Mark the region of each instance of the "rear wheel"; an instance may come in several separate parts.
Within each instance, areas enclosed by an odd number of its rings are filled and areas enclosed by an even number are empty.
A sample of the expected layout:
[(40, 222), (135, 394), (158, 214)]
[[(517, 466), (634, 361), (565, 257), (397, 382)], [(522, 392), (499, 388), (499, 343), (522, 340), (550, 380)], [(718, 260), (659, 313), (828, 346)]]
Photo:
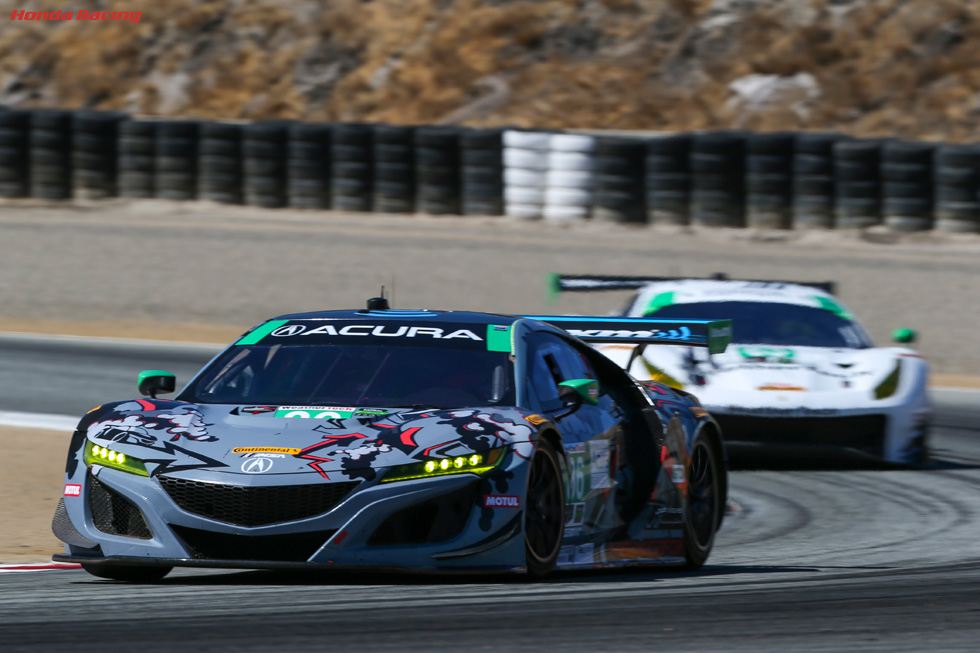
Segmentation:
[(720, 459), (715, 448), (704, 437), (698, 437), (691, 452), (688, 474), (688, 485), (684, 527), (685, 555), (688, 569), (699, 569), (709, 556), (720, 520), (722, 507), (721, 498), (721, 474)]
[(82, 564), (83, 569), (91, 575), (101, 578), (113, 580), (137, 583), (151, 583), (160, 580), (168, 574), (173, 568), (169, 567), (141, 566), (94, 564)]
[(525, 503), (525, 517), (524, 524), (527, 574), (534, 578), (541, 578), (553, 568), (557, 560), (562, 538), (564, 514), (564, 494), (563, 483), (556, 454), (551, 444), (547, 440), (539, 439), (531, 460)]

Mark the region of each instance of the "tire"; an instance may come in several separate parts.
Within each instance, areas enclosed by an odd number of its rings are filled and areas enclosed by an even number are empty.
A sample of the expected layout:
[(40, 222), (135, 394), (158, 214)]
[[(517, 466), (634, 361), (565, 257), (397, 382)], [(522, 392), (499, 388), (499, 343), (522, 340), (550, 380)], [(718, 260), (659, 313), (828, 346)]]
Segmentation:
[(687, 569), (698, 570), (706, 561), (713, 546), (715, 535), (720, 525), (723, 514), (721, 466), (721, 458), (715, 446), (703, 436), (698, 436), (691, 450), (687, 474), (687, 489), (684, 513), (684, 549)]
[(541, 578), (554, 568), (561, 547), (564, 517), (564, 495), (563, 481), (556, 452), (550, 443), (543, 438), (538, 440), (529, 465), (524, 517), (525, 556), (528, 576), (533, 579)]
[(173, 567), (135, 566), (97, 564), (82, 564), (82, 568), (90, 574), (99, 578), (134, 583), (152, 583), (160, 580), (172, 571)]

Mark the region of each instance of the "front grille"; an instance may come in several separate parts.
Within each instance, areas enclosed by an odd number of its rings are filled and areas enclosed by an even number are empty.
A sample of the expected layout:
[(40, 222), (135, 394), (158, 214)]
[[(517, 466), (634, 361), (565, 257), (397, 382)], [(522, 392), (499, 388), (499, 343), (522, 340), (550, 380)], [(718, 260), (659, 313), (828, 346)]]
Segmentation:
[(135, 505), (114, 490), (98, 481), (89, 471), (87, 480), (88, 498), (94, 524), (99, 531), (109, 534), (148, 540), (152, 538), (152, 534), (141, 513)]
[(359, 481), (297, 485), (254, 487), (205, 482), (160, 476), (158, 480), (167, 493), (183, 510), (196, 515), (238, 526), (253, 527), (292, 521), (313, 517), (330, 511), (359, 485)]
[(175, 525), (170, 527), (194, 559), (217, 560), (283, 562), (305, 562), (335, 533), (337, 529), (306, 533), (258, 536), (219, 533)]
[(719, 414), (712, 413), (720, 426), (725, 440), (782, 444), (826, 445), (852, 448), (874, 455), (882, 455), (886, 421), (885, 415), (865, 415), (830, 417), (767, 417)]

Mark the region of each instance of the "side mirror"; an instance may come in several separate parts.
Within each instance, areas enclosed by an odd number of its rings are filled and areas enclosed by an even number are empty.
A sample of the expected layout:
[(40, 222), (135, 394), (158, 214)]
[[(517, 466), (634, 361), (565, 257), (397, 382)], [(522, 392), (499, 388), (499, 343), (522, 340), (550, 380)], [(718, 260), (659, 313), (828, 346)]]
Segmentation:
[(146, 370), (141, 372), (138, 377), (138, 390), (141, 395), (156, 398), (157, 394), (168, 394), (174, 392), (176, 384), (176, 378), (174, 374), (166, 371), (158, 370)]
[(583, 402), (592, 405), (597, 405), (599, 396), (599, 386), (597, 381), (593, 379), (575, 379), (559, 383), (559, 398), (566, 403), (573, 403), (578, 404)]
[(904, 328), (894, 329), (892, 333), (893, 341), (897, 343), (908, 344), (915, 342), (917, 338), (917, 333), (915, 330)]

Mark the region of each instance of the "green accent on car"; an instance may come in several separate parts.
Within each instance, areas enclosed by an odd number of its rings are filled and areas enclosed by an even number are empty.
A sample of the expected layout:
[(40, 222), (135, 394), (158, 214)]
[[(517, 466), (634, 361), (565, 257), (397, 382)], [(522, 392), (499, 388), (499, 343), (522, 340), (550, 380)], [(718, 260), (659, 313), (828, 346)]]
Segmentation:
[(176, 377), (173, 373), (163, 370), (143, 370), (138, 375), (137, 387), (141, 395), (155, 398), (156, 394), (167, 394), (171, 393), (175, 390), (176, 382)]
[(547, 303), (555, 303), (557, 300), (561, 292), (560, 275), (559, 273), (548, 273), (546, 280), (546, 286), (547, 292), (546, 299)]
[(559, 383), (558, 385), (572, 388), (581, 397), (583, 401), (591, 405), (597, 405), (599, 397), (599, 385), (597, 381), (593, 379), (574, 379)]
[(510, 325), (499, 325), (487, 324), (486, 345), (487, 351), (502, 352), (512, 352), (512, 331)]
[(742, 357), (751, 359), (760, 358), (782, 363), (793, 363), (794, 351), (788, 348), (761, 346), (742, 346), (737, 348)]
[(276, 329), (288, 323), (288, 320), (272, 320), (257, 327), (245, 335), (234, 344), (239, 345), (252, 345), (256, 344)]
[(830, 311), (845, 320), (849, 321), (853, 321), (853, 316), (840, 304), (830, 297), (820, 296), (813, 296), (813, 299), (819, 304), (819, 308)]
[(91, 442), (86, 440), (84, 454), (84, 462), (86, 466), (95, 464), (142, 476), (149, 476), (143, 461)]
[(901, 360), (897, 360), (895, 367), (891, 373), (874, 389), (875, 398), (879, 400), (888, 398), (895, 394), (899, 384), (901, 372)]
[(707, 343), (709, 354), (717, 354), (724, 353), (732, 340), (733, 332), (732, 320), (727, 319), (725, 320), (714, 320), (707, 324), (707, 329), (708, 333), (707, 338)]
[(683, 389), (683, 383), (679, 381), (659, 367), (653, 364), (643, 357), (639, 357), (645, 367), (652, 381), (664, 384), (677, 389)]
[(274, 412), (274, 417), (308, 419), (346, 419), (352, 417), (358, 409), (353, 408), (341, 408), (326, 406), (322, 407), (280, 407)]
[(914, 329), (901, 328), (893, 330), (892, 334), (892, 340), (897, 343), (907, 344), (915, 342), (917, 338), (917, 333)]
[(649, 316), (655, 313), (665, 307), (673, 305), (675, 302), (675, 292), (670, 291), (666, 292), (660, 293), (651, 298), (644, 312), (644, 316)]
[(391, 467), (381, 480), (382, 483), (427, 478), (454, 474), (467, 473), (480, 475), (488, 472), (500, 465), (504, 458), (506, 447), (502, 447), (483, 452), (473, 453), (461, 456), (442, 458), (434, 458), (426, 461)]

